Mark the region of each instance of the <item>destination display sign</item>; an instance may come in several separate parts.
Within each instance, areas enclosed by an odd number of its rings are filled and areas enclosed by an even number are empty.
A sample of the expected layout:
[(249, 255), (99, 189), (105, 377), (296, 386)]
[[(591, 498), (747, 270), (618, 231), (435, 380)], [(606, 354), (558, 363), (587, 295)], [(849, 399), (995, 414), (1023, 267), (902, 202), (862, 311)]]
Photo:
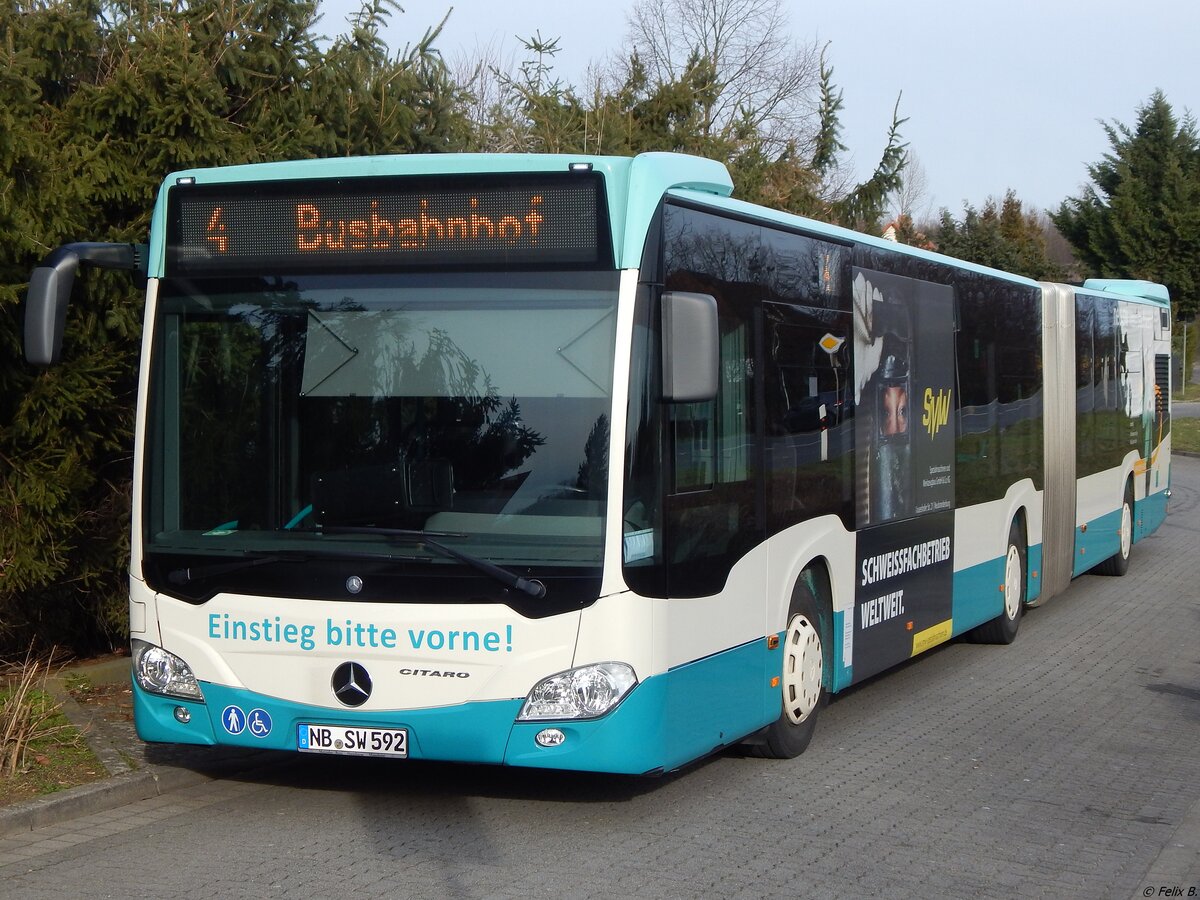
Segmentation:
[(167, 269), (168, 275), (233, 273), (350, 271), (454, 268), (595, 268), (611, 266), (611, 248), (601, 175), (573, 172), (488, 176), (329, 179), (213, 185), (176, 185), (169, 194)]

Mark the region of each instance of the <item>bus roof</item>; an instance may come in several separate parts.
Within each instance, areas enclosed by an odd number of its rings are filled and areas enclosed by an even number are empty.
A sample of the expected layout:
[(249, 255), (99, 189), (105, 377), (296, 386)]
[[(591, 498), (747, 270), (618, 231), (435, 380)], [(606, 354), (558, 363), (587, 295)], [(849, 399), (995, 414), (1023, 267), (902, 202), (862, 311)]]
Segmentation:
[(1099, 279), (1086, 279), (1082, 285), (1083, 289), (1101, 292), (1150, 301), (1158, 305), (1169, 306), (1169, 292), (1165, 285), (1142, 280)]

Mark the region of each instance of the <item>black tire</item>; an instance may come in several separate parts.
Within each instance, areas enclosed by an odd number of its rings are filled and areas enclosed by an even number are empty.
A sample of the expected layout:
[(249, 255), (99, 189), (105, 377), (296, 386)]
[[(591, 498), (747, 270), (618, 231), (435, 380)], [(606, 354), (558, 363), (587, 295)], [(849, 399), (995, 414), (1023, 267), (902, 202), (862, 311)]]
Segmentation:
[(976, 643), (1011, 644), (1017, 636), (1026, 600), (1026, 569), (1027, 549), (1023, 530), (1018, 520), (1014, 520), (1010, 528), (1005, 558), (1004, 607), (1000, 615), (972, 630), (969, 636)]
[(1098, 575), (1113, 576), (1123, 576), (1127, 572), (1132, 549), (1134, 504), (1132, 482), (1127, 482), (1126, 489), (1121, 510), (1121, 521), (1119, 527), (1119, 549), (1115, 554), (1097, 565), (1095, 571)]
[(783, 656), (781, 671), (782, 708), (779, 718), (756, 736), (750, 750), (753, 755), (777, 759), (795, 758), (805, 751), (813, 736), (820, 711), (827, 701), (828, 674), (832, 667), (832, 652), (829, 615), (818, 601), (806, 578), (802, 576), (794, 591), (782, 644)]

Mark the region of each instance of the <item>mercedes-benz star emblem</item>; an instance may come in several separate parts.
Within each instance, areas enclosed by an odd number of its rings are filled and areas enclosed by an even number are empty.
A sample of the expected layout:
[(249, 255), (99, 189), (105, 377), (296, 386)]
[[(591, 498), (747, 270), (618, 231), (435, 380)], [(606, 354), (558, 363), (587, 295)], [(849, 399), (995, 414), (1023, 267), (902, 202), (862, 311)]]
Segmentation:
[(336, 667), (331, 680), (331, 684), (334, 695), (342, 704), (352, 707), (359, 707), (369, 699), (372, 688), (371, 679), (366, 669), (360, 664), (353, 662), (346, 662)]

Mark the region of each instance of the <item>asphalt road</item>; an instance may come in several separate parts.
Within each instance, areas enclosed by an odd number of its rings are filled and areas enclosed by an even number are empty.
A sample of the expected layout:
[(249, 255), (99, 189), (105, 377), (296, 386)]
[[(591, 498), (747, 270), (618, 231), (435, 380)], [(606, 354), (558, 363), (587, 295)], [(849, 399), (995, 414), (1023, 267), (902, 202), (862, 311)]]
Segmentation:
[(1195, 578), (1200, 519), (1200, 460), (1176, 458), (1171, 516), (1156, 535), (1138, 545), (1125, 578), (1082, 577), (1045, 608), (1028, 613), (1016, 642), (1009, 648), (953, 643), (842, 695), (826, 710), (810, 751), (794, 762), (765, 761), (726, 753), (670, 777), (646, 780), (333, 758), (270, 757), (250, 776), (220, 780), (0, 840), (0, 895), (6, 898), (155, 897), (637, 897), (1088, 897), (1200, 896), (1200, 598)]

